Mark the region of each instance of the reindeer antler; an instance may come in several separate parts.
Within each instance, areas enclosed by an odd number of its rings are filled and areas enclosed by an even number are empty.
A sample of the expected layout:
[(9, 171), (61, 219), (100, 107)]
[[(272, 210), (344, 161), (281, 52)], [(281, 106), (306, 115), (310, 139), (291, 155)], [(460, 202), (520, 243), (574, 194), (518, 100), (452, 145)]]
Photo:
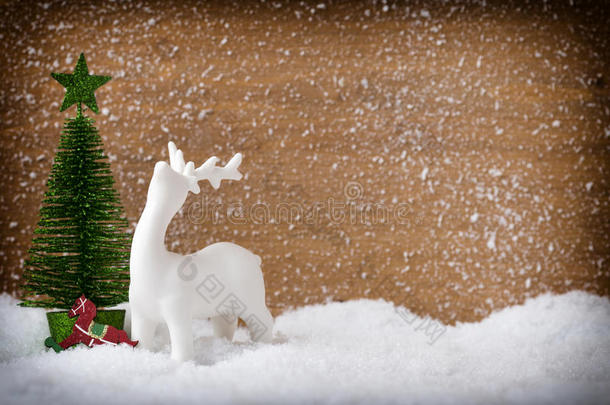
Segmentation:
[(185, 167), (185, 163), (182, 151), (177, 148), (173, 141), (168, 142), (168, 150), (169, 154), (170, 166), (173, 170), (181, 174), (184, 174)]
[(241, 180), (242, 174), (237, 170), (241, 163), (242, 157), (240, 153), (235, 154), (231, 160), (223, 167), (217, 167), (216, 164), (219, 159), (215, 156), (210, 158), (198, 168), (194, 170), (194, 163), (191, 161), (185, 164), (184, 157), (182, 151), (178, 149), (174, 143), (170, 141), (168, 146), (170, 165), (172, 169), (179, 173), (189, 177), (194, 177), (197, 181), (202, 180), (208, 180), (214, 189), (219, 189), (222, 180)]
[(194, 171), (197, 179), (200, 180), (207, 179), (214, 189), (218, 189), (222, 180), (239, 180), (242, 178), (242, 174), (238, 170), (242, 160), (242, 155), (237, 152), (232, 158), (224, 167), (217, 167), (216, 163), (219, 159), (216, 157), (210, 157), (207, 161)]

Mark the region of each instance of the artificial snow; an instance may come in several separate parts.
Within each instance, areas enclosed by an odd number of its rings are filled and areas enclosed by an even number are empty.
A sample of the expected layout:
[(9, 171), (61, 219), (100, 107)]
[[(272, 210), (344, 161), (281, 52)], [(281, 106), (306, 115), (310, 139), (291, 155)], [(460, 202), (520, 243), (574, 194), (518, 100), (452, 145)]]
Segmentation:
[(101, 346), (90, 349), (82, 346), (57, 354), (42, 347), (48, 331), (43, 310), (16, 307), (16, 300), (6, 295), (0, 296), (0, 389), (3, 404), (70, 404), (231, 403), (465, 403), (602, 403), (610, 399), (610, 299), (576, 291), (559, 296), (544, 295), (493, 314), (481, 322), (447, 326), (422, 318), (382, 300), (363, 300), (312, 306), (285, 313), (277, 318), (273, 344), (251, 344), (244, 328), (237, 331), (235, 343), (212, 338), (212, 328), (206, 320), (194, 323), (196, 360), (181, 364), (170, 360), (166, 330), (158, 330), (155, 353), (126, 347)]

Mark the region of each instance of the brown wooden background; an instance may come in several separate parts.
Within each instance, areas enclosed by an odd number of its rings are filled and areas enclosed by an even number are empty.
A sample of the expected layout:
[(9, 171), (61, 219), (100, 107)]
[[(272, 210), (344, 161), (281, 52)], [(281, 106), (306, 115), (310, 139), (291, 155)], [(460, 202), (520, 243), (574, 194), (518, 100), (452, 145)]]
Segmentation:
[[(447, 322), (477, 320), (495, 310), (547, 291), (582, 290), (610, 294), (610, 91), (609, 11), (601, 3), (575, 1), (546, 2), (408, 2), (215, 2), (202, 4), (182, 1), (80, 3), (5, 1), (1, 3), (0, 72), (0, 277), (2, 290), (15, 293), (64, 118), (76, 112), (58, 112), (65, 89), (49, 77), (50, 72), (72, 72), (80, 51), (85, 52), (91, 73), (114, 76), (96, 95), (102, 113), (96, 117), (130, 223), (134, 226), (144, 205), (147, 186), (155, 161), (168, 158), (164, 144), (173, 139), (197, 165), (213, 154), (227, 160), (235, 151), (243, 152), (245, 180), (225, 184), (216, 192), (206, 184), (201, 196), (191, 196), (167, 232), (167, 245), (176, 252), (191, 252), (215, 241), (232, 240), (262, 255), (270, 305), (276, 314), (289, 307), (335, 300), (382, 297)], [(244, 217), (227, 216), (227, 210), (241, 205)], [(220, 213), (213, 222), (209, 211)], [(336, 211), (327, 210), (332, 200)]]

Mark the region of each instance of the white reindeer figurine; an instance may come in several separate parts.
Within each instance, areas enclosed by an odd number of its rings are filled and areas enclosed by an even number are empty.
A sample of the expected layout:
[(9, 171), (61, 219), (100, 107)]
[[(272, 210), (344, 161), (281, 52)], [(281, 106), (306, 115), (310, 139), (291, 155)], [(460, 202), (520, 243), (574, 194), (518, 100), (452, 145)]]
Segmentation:
[(270, 342), (272, 335), (273, 319), (265, 304), (265, 290), (260, 257), (246, 249), (235, 244), (226, 242), (212, 244), (193, 254), (184, 256), (167, 251), (164, 241), (167, 227), (173, 217), (183, 205), (189, 191), (196, 194), (200, 192), (198, 180), (207, 180), (217, 190), (222, 180), (240, 180), (242, 176), (238, 169), (241, 162), (241, 154), (236, 154), (225, 167), (216, 167), (217, 157), (211, 157), (196, 170), (192, 161), (185, 164), (182, 152), (171, 141), (168, 146), (170, 165), (163, 161), (156, 163), (148, 191), (147, 202), (135, 231), (132, 243), (130, 265), (131, 281), (129, 295), (132, 314), (132, 339), (140, 342), (139, 347), (150, 349), (156, 327), (161, 321), (168, 325), (171, 342), (171, 358), (181, 361), (190, 360), (193, 354), (192, 318), (197, 317), (211, 317), (215, 335), (232, 340), (239, 317), (245, 322), (254, 341)]

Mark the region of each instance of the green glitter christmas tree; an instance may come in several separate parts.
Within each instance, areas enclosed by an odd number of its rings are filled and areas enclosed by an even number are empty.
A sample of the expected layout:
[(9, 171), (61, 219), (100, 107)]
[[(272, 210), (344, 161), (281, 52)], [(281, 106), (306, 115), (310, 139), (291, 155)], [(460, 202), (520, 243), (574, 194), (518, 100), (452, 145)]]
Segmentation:
[(77, 117), (66, 119), (59, 146), (48, 181), (48, 190), (45, 194), (39, 220), (24, 271), (24, 290), (26, 297), (22, 305), (27, 306), (68, 309), (82, 293), (99, 307), (111, 306), (128, 300), (129, 279), (129, 249), (131, 237), (125, 230), (127, 224), (107, 159), (103, 151), (103, 144), (93, 120), (83, 115), (81, 103), (93, 111), (99, 113), (94, 93), (96, 89), (110, 80), (109, 76), (89, 75), (84, 55), (81, 54), (73, 74), (62, 74), (52, 73), (52, 77), (66, 88), (66, 93), (60, 112), (77, 103)]

